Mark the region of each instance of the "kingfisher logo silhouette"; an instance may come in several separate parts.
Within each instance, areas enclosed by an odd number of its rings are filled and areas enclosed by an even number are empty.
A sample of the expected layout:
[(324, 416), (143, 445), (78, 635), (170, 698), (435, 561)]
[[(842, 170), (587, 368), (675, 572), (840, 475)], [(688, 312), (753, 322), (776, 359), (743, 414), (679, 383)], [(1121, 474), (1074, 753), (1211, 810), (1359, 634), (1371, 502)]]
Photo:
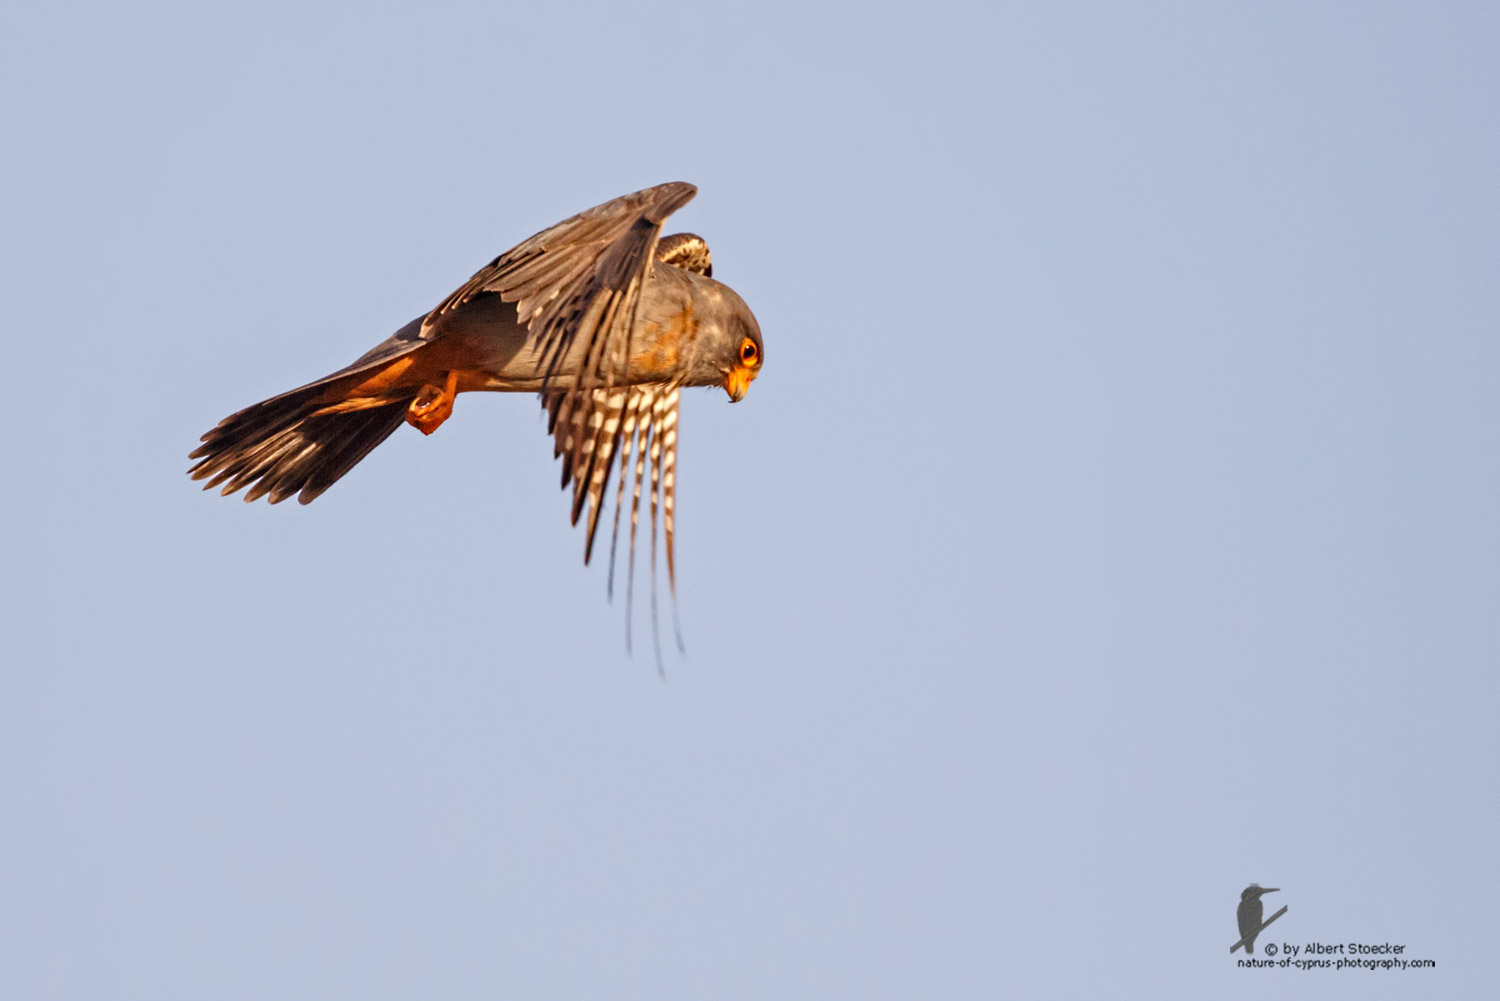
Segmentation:
[(1268, 919), (1263, 921), (1264, 906), (1261, 897), (1265, 893), (1280, 892), (1278, 888), (1263, 888), (1253, 883), (1243, 890), (1237, 912), (1238, 926), (1241, 938), (1230, 948), (1231, 954), (1243, 946), (1248, 954), (1254, 954), (1254, 944), (1258, 935), (1288, 910), (1288, 906), (1283, 906)]

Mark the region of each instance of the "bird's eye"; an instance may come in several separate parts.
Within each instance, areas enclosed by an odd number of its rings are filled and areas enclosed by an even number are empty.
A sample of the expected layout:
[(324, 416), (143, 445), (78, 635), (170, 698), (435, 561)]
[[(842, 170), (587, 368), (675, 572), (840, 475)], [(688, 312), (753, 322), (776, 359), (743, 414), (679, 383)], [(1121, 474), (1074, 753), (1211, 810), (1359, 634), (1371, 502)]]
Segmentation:
[(758, 349), (754, 342), (746, 338), (741, 344), (739, 353), (741, 363), (747, 366), (753, 366), (758, 362), (759, 356)]

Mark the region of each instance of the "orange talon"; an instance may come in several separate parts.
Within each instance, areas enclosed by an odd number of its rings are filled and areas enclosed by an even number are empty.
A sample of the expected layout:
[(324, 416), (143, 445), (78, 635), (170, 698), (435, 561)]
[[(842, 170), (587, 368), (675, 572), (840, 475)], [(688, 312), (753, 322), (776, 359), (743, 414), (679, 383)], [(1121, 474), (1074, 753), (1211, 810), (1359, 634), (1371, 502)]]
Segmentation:
[(405, 417), (406, 421), (425, 435), (429, 435), (451, 416), (455, 402), (458, 374), (457, 370), (449, 370), (442, 388), (429, 384), (424, 386), (410, 404)]

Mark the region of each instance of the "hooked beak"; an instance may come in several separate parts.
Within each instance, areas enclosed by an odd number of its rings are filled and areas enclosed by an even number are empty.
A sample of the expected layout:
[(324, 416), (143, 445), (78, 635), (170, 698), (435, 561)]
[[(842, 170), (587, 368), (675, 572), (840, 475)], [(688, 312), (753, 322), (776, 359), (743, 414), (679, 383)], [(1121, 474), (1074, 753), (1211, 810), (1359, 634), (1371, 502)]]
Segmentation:
[(743, 399), (754, 376), (750, 370), (742, 366), (736, 366), (725, 379), (724, 386), (731, 402), (738, 402)]

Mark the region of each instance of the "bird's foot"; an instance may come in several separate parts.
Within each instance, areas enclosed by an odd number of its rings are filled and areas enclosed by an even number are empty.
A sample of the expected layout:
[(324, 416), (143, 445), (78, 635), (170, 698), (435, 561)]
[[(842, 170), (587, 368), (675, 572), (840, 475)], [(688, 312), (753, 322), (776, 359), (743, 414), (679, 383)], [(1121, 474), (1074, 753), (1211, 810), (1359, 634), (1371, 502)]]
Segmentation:
[(456, 372), (450, 372), (446, 378), (444, 386), (425, 385), (411, 403), (405, 416), (406, 421), (425, 435), (430, 435), (452, 415), (456, 394)]

